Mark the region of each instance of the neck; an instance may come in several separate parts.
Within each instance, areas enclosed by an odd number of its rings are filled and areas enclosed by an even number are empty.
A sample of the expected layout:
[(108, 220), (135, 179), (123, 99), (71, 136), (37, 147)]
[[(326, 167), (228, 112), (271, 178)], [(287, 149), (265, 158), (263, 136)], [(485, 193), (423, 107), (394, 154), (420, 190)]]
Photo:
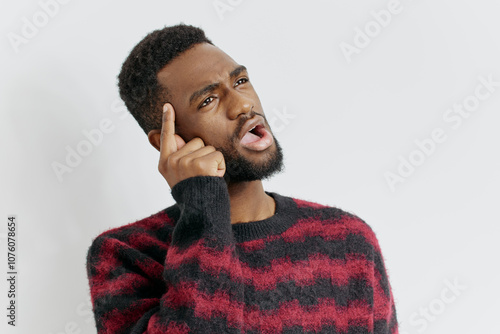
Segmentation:
[(234, 183), (228, 183), (228, 189), (230, 200), (230, 206), (231, 224), (255, 221), (266, 219), (274, 215), (275, 211), (275, 203), (273, 198), (265, 193), (261, 180), (248, 182)]

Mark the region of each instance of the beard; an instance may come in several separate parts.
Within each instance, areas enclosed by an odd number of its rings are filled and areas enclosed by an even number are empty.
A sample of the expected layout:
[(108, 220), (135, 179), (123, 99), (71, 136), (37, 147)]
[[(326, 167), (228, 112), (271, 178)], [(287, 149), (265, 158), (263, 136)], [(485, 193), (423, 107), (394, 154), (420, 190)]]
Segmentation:
[(273, 139), (277, 150), (265, 161), (258, 163), (251, 161), (243, 156), (233, 147), (231, 149), (225, 148), (218, 148), (223, 154), (226, 165), (226, 171), (224, 177), (227, 183), (247, 182), (251, 181), (267, 179), (273, 175), (283, 171), (283, 156), (282, 149), (278, 142), (273, 135)]
[[(224, 156), (226, 167), (224, 178), (227, 183), (247, 182), (266, 179), (282, 171), (284, 167), (283, 164), (283, 154), (282, 149), (279, 143), (272, 134), (275, 145), (275, 152), (264, 161), (254, 162), (248, 159), (236, 150), (238, 143), (238, 135), (239, 131), (236, 131), (234, 135), (227, 140), (229, 144), (224, 147), (216, 147)], [(267, 121), (264, 115), (258, 113), (252, 112), (245, 118), (241, 118), (239, 123), (238, 130), (242, 128), (246, 120), (256, 115), (262, 116), (268, 125)]]

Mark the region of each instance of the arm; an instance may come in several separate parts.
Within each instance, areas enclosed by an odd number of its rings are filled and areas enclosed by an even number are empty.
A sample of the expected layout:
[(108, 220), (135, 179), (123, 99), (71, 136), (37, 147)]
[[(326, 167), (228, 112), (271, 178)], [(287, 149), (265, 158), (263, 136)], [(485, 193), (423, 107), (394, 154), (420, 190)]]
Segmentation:
[(178, 183), (171, 191), (181, 210), (179, 219), (173, 231), (170, 245), (167, 251), (163, 269), (158, 267), (159, 263), (125, 242), (117, 239), (104, 236), (96, 239), (89, 250), (87, 266), (98, 333), (172, 333), (237, 332), (243, 321), (243, 289), (239, 279), (241, 271), (235, 252), (230, 222), (229, 201), (226, 184), (221, 177), (200, 176), (188, 179)]
[[(172, 189), (172, 194), (180, 210), (180, 214), (171, 236), (161, 242), (171, 243), (166, 251), (164, 263), (152, 260), (126, 242), (98, 237), (88, 252), (88, 272), (96, 321), (99, 333), (162, 333), (239, 332), (243, 319), (243, 290), (241, 282), (240, 266), (236, 256), (230, 218), (230, 205), (227, 187), (222, 177), (225, 172), (224, 156), (212, 146), (205, 146), (201, 138), (195, 138), (187, 143), (175, 133), (175, 113), (172, 106), (167, 103), (164, 108), (162, 129), (150, 132), (150, 140), (161, 151), (158, 169)], [(157, 275), (147, 273), (155, 267)], [(157, 267), (164, 264), (164, 269)]]
[(375, 267), (374, 270), (374, 295), (373, 300), (374, 304), (373, 308), (374, 312), (374, 334), (398, 334), (398, 327), (396, 311), (392, 290), (386, 270), (383, 257), (379, 249), (375, 251), (374, 258)]
[[(180, 328), (189, 328), (191, 333), (238, 333), (243, 323), (243, 290), (241, 266), (236, 253), (230, 218), (230, 208), (227, 187), (223, 179), (219, 177), (196, 177), (180, 182), (173, 190), (173, 195), (182, 208), (181, 217), (172, 235), (172, 245), (167, 254), (164, 276), (170, 289), (162, 299), (165, 307), (165, 312), (178, 314), (185, 311), (188, 316), (176, 317), (173, 323)], [(196, 192), (196, 188), (203, 188), (204, 192)]]
[(384, 260), (378, 240), (374, 232), (370, 226), (360, 219), (364, 226), (362, 229), (365, 237), (371, 249), (368, 262), (372, 263), (370, 276), (372, 280), (371, 285), (373, 289), (373, 334), (398, 334), (398, 327), (396, 309), (391, 287), (386, 269)]

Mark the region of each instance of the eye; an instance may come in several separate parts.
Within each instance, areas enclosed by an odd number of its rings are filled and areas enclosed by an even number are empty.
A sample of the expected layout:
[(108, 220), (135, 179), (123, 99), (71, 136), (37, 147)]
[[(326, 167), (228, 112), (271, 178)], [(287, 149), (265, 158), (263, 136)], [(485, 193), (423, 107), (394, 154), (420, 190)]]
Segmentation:
[(241, 84), (245, 83), (249, 81), (248, 78), (244, 77), (239, 79), (237, 80), (239, 81), (237, 81), (235, 86), (237, 86)]
[(199, 107), (200, 108), (202, 108), (210, 104), (215, 98), (214, 96), (209, 96), (209, 97), (205, 99)]

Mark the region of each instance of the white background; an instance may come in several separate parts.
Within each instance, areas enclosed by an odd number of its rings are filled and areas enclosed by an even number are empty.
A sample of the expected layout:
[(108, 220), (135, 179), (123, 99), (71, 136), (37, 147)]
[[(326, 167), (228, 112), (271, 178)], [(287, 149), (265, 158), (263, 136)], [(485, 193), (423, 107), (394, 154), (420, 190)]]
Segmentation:
[[(213, 1), (71, 1), (58, 7), (50, 18), (38, 1), (2, 1), (1, 17), (0, 212), (0, 304), (1, 333), (40, 333), (44, 334), (95, 333), (85, 267), (85, 256), (92, 239), (102, 231), (141, 219), (174, 203), (167, 184), (157, 170), (158, 152), (148, 143), (146, 135), (120, 105), (115, 79), (130, 49), (150, 31), (182, 22), (202, 27), (213, 42), (240, 63), (246, 65), (269, 120), (275, 118), (275, 134), (284, 148), (286, 171), (265, 183), (266, 190), (342, 208), (363, 218), (376, 232), (384, 255), (397, 306), (400, 333), (498, 333), (499, 298), (498, 283), (500, 175), (499, 85), (460, 124), (443, 120), (449, 108), (472, 98), (482, 76), (500, 82), (499, 2), (492, 0), (401, 0), (398, 13), (391, 16), (390, 23), (378, 30), (372, 11), (387, 10), (389, 1), (262, 1), (220, 0), (232, 9), (218, 14)], [(7, 216), (15, 214), (18, 220), (18, 327), (7, 326), (6, 241)], [(109, 119), (113, 127), (82, 161), (59, 179), (53, 168), (54, 162), (66, 165), (67, 147), (74, 149), (86, 139), (84, 132), (94, 129), (105, 119)], [(386, 172), (397, 174), (401, 160), (411, 157), (421, 164), (391, 189), (386, 179)], [(356, 33), (370, 27), (370, 43), (348, 59), (340, 49), (343, 42), (354, 46)], [(434, 129), (441, 128), (447, 140), (436, 144), (432, 153), (423, 156), (415, 142), (430, 138)], [(38, 19), (39, 28), (28, 38), (23, 37), (23, 26)], [(14, 35), (25, 40), (19, 44), (11, 43)], [(449, 284), (460, 286), (450, 291)]]

